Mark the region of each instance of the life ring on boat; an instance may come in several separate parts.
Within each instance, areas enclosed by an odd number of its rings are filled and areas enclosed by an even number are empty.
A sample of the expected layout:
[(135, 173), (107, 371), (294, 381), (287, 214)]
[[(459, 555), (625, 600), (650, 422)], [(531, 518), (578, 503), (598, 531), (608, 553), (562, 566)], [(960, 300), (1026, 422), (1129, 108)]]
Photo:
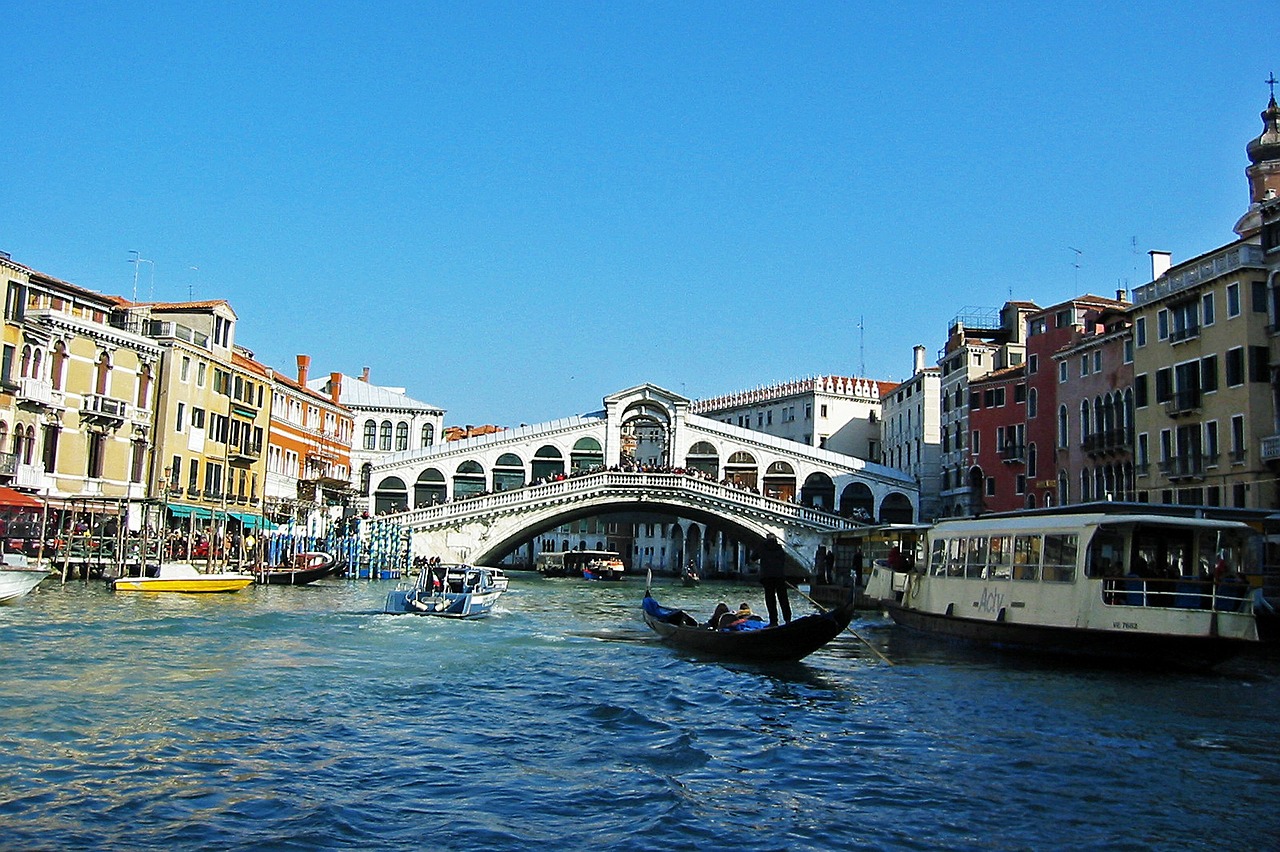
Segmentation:
[(917, 575), (913, 573), (907, 574), (906, 586), (904, 593), (904, 597), (909, 601), (914, 602), (918, 597), (922, 586), (917, 582)]

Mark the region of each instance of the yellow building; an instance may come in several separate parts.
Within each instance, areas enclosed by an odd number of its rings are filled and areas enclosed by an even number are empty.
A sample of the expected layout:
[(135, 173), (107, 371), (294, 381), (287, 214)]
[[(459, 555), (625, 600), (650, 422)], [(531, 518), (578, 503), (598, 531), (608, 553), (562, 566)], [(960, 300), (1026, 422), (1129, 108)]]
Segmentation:
[(225, 299), (182, 303), (140, 303), (127, 306), (131, 318), (160, 348), (162, 365), (155, 403), (155, 428), (151, 475), (153, 493), (161, 499), (172, 544), (170, 556), (205, 556), (211, 539), (215, 557), (225, 534), (234, 538), (261, 524), (262, 485), (265, 475), (265, 439), (270, 425), (271, 382), (249, 352), (236, 353), (235, 337), (236, 314)]
[(146, 495), (147, 460), (151, 443), (154, 379), (159, 367), (161, 350), (154, 341), (129, 329), (118, 309), (120, 301), (2, 259), (0, 268), (7, 277), (2, 381), (0, 385), (0, 477), (12, 487), (38, 496), (59, 507), (135, 503), (128, 523), (137, 530), (141, 517), (141, 501)]

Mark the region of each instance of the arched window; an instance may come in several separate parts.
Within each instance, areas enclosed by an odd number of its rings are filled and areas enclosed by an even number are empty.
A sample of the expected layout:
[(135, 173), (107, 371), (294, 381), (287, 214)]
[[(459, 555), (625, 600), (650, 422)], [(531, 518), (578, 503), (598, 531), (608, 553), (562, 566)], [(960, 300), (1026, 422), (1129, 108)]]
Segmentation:
[(1028, 419), (1037, 417), (1038, 409), (1038, 390), (1033, 387), (1028, 390), (1027, 405), (1027, 415)]
[(61, 390), (63, 386), (64, 372), (67, 357), (65, 344), (60, 341), (55, 345), (52, 361), (50, 379), (53, 389), (57, 390)]
[(430, 422), (423, 425), (421, 432), (421, 447), (425, 448), (433, 446), (434, 442), (434, 425)]
[(390, 451), (392, 448), (392, 423), (388, 420), (382, 422), (380, 433), (380, 449), (384, 451)]
[(1091, 433), (1090, 402), (1086, 399), (1081, 402), (1080, 415), (1080, 438), (1082, 442), (1086, 441), (1089, 437)]
[(396, 425), (396, 440), (395, 447), (397, 451), (406, 451), (409, 447), (409, 428), (408, 423), (402, 421)]
[(370, 419), (365, 421), (363, 428), (363, 448), (366, 450), (376, 450), (377, 434), (377, 424), (375, 420)]
[(138, 375), (137, 386), (136, 407), (142, 410), (149, 410), (150, 393), (152, 378), (151, 368), (150, 365), (144, 365), (141, 369)]
[(1027, 446), (1027, 479), (1034, 479), (1037, 474), (1037, 445), (1033, 442)]
[(1060, 470), (1057, 477), (1058, 483), (1058, 505), (1066, 505), (1069, 501), (1069, 488), (1067, 475), (1064, 470)]
[[(1068, 419), (1067, 410), (1065, 405), (1060, 405), (1058, 412), (1057, 445), (1058, 449), (1065, 449), (1068, 445)], [(1065, 502), (1060, 499), (1060, 503)]]
[(106, 396), (108, 392), (110, 371), (111, 367), (109, 355), (104, 352), (99, 358), (96, 366), (95, 383), (95, 393)]

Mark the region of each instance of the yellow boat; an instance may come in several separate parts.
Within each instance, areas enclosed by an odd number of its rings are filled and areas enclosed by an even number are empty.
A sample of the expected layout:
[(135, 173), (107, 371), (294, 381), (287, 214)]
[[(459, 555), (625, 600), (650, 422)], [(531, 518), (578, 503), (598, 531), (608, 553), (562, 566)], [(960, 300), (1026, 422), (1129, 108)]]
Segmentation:
[(253, 575), (235, 572), (201, 573), (193, 566), (185, 564), (162, 564), (156, 577), (121, 577), (112, 581), (112, 590), (121, 591), (198, 593), (236, 592), (253, 583)]

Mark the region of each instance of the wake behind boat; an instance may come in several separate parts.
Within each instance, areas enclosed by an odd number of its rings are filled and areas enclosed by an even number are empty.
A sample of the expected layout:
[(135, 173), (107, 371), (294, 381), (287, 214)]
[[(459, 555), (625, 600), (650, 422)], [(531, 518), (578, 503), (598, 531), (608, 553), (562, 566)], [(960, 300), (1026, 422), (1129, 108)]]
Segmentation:
[(713, 618), (715, 624), (703, 625), (683, 610), (664, 607), (653, 598), (647, 588), (642, 604), (645, 623), (665, 642), (701, 655), (722, 659), (761, 663), (798, 661), (827, 644), (848, 627), (854, 612), (852, 599), (833, 610), (802, 617), (783, 625), (768, 627), (741, 611), (725, 613), (730, 617), (723, 619)]
[(430, 615), (460, 618), (487, 616), (507, 586), (505, 576), (499, 578), (493, 569), (460, 563), (439, 563), (420, 572), (413, 585), (406, 589), (398, 589), (389, 593), (384, 606), (384, 613)]
[(916, 630), (1008, 648), (1092, 658), (1206, 669), (1256, 643), (1258, 637), (1251, 597), (1243, 575), (1250, 572), (1249, 560), (1258, 552), (1253, 531), (1243, 523), (1176, 516), (1132, 513), (1029, 513), (939, 522), (927, 532), (928, 549), (917, 556), (918, 568), (908, 565), (898, 571), (876, 564), (866, 594), (881, 601), (897, 623)]
[(3, 555), (3, 562), (0, 566), (0, 605), (12, 604), (29, 593), (52, 572), (47, 569), (29, 564), (27, 557), (23, 554), (11, 553)]

